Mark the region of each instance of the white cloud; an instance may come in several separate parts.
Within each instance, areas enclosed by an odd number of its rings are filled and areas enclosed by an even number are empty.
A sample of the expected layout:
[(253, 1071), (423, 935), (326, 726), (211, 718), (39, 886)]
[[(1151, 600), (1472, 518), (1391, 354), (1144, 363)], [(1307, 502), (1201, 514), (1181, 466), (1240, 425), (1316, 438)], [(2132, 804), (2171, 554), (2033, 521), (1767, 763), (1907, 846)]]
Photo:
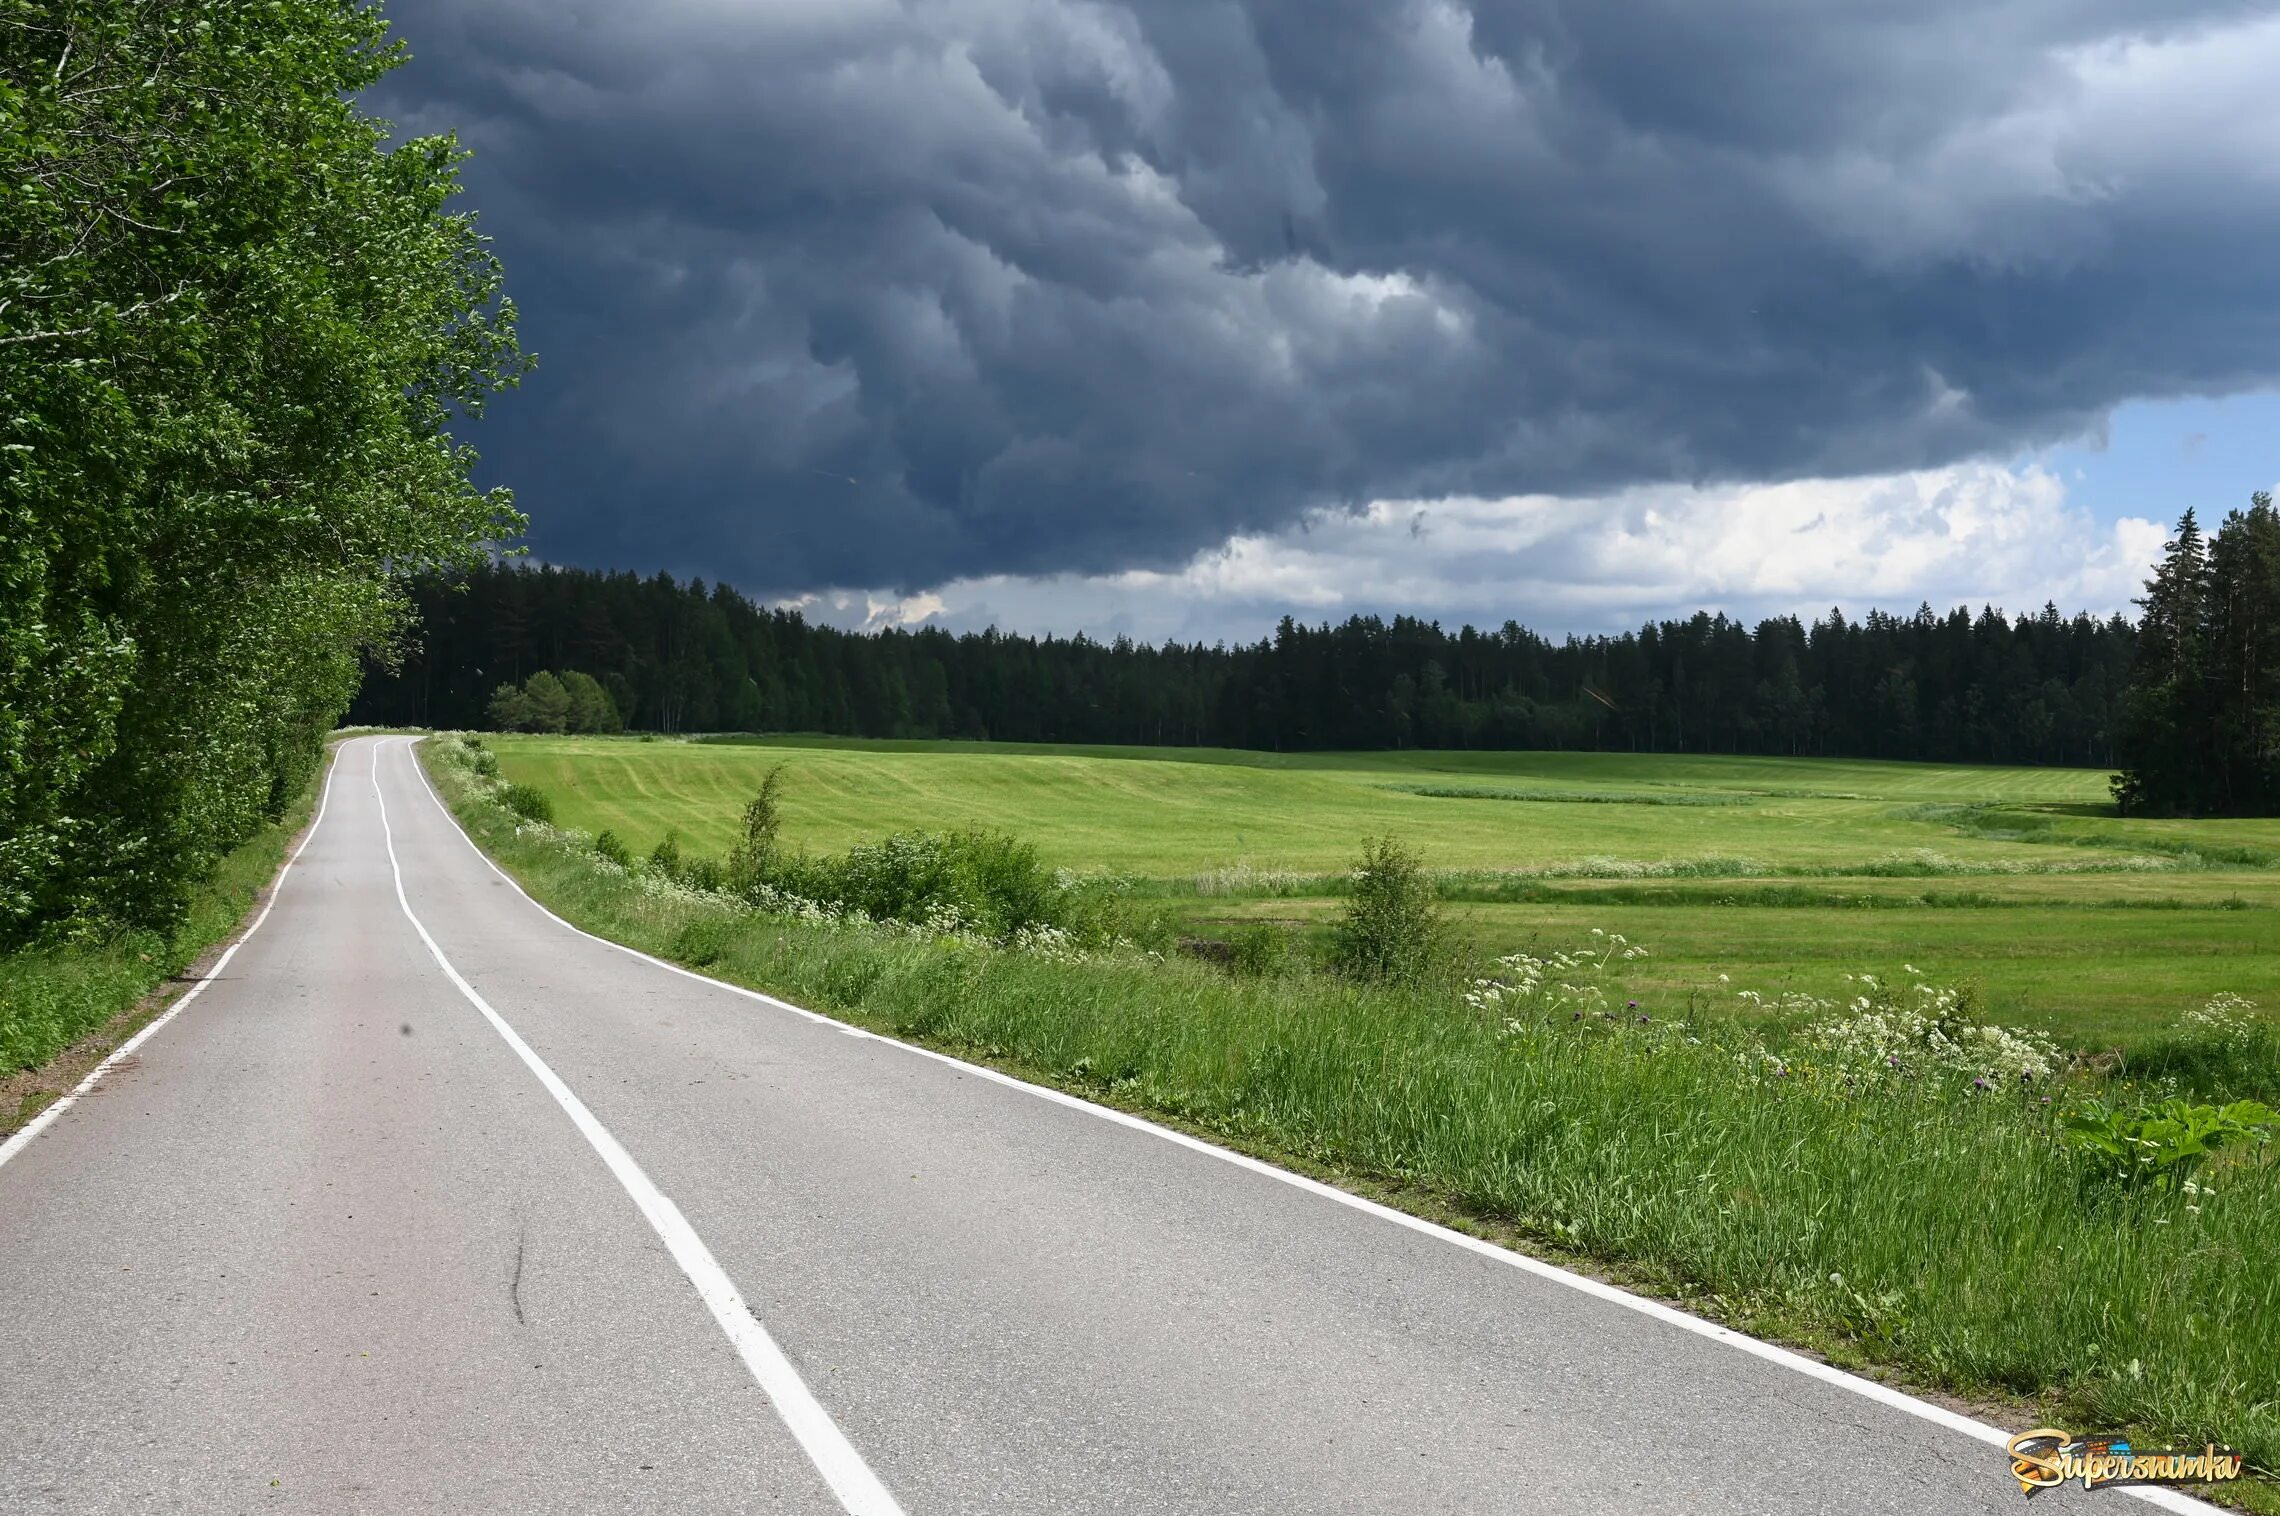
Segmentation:
[(1510, 617), (1547, 634), (1617, 630), (1698, 607), (1744, 616), (1886, 609), (1992, 604), (2017, 614), (2054, 600), (2064, 612), (2127, 610), (2166, 535), (2160, 523), (2131, 517), (2103, 526), (2068, 499), (2065, 481), (2042, 466), (1976, 463), (1888, 476), (1699, 489), (1654, 485), (1591, 500), (1544, 497), (1378, 502), (1360, 513), (1318, 512), (1285, 532), (1241, 536), (1171, 572), (960, 579), (907, 598), (857, 590), (809, 598), (810, 613), (842, 625), (999, 625), (1011, 630), (1211, 641), (1256, 639), (1284, 612), (1314, 622), (1364, 611), (1495, 625)]

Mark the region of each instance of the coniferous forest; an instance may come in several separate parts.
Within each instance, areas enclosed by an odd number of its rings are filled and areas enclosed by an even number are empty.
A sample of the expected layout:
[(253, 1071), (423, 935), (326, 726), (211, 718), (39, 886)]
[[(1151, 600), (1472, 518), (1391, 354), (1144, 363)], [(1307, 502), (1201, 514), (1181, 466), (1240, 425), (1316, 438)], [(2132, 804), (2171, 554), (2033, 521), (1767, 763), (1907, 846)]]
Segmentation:
[(808, 623), (798, 612), (759, 605), (727, 586), (570, 569), (491, 566), (415, 585), (419, 630), (395, 669), (370, 668), (352, 720), (451, 727), (488, 727), (494, 693), (542, 671), (592, 675), (630, 729), (659, 731), (805, 731), (874, 737), (1227, 746), (1262, 749), (1547, 748), (1829, 756), (2102, 766), (2117, 763), (2116, 732), (2137, 638), (2127, 620), (2041, 611), (2012, 617), (1993, 609), (1768, 619), (1753, 627), (1709, 612), (1615, 636), (1550, 640), (1509, 621), (1493, 632), (1373, 616), (1313, 627), (1287, 619), (1255, 645), (1210, 646), (919, 630), (854, 633)]
[(2267, 815), (2280, 812), (2280, 517), (2268, 493), (2257, 493), (2246, 511), (2230, 511), (2213, 536), (2204, 536), (2192, 511), (2185, 512), (2140, 605), (2136, 675), (2121, 707), (2117, 738), (2125, 771), (2115, 782), (2115, 795), (2125, 813)]

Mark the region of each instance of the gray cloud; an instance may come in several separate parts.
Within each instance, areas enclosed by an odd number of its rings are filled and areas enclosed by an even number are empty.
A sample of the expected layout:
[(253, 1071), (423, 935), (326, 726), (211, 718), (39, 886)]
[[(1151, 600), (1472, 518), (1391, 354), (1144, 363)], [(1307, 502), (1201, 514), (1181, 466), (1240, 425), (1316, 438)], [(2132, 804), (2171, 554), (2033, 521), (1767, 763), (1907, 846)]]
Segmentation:
[(542, 368), (478, 435), (493, 477), (518, 486), (548, 558), (701, 572), (764, 591), (1176, 567), (1213, 544), (1385, 497), (1600, 493), (1647, 481), (1771, 480), (1913, 469), (2080, 432), (2124, 398), (2244, 388), (2280, 379), (2280, 132), (2262, 102), (2280, 56), (2280, 19), (2228, 3), (1666, 0), (1651, 4), (1172, 0), (1136, 5), (1040, 0), (801, 0), (740, 7), (711, 0), (407, 0), (390, 9), (417, 58), (374, 103), (413, 131), (456, 127), (476, 150), (471, 196), (506, 258)]

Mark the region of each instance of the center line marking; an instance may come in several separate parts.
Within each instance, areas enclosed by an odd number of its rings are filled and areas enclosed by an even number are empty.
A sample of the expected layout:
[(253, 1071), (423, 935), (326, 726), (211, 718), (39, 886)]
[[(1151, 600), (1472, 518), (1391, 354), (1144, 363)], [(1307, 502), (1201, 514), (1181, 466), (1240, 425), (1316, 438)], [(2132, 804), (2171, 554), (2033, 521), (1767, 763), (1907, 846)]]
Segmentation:
[(696, 1290), (781, 1419), (850, 1516), (905, 1516), (902, 1508), (816, 1398), (675, 1204), (664, 1195), (595, 1115), (452, 965), (409, 905), (379, 779), (379, 754), (388, 743), (374, 742), (371, 776), (400, 907), (440, 968), (463, 996), (474, 1005), (554, 1098), (632, 1198)]

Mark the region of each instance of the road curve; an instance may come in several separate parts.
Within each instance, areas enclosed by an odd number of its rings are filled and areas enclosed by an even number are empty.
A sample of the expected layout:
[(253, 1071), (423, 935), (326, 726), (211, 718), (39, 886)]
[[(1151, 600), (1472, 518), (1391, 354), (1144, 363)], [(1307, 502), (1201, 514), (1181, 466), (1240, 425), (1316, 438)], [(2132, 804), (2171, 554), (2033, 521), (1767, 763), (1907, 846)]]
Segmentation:
[[(405, 740), (345, 742), (318, 823), (262, 925), (199, 998), (0, 1168), (0, 1508), (9, 1512), (737, 1512), (838, 1513), (2015, 1512), (2001, 1451), (1963, 1431), (1472, 1248), (1086, 1107), (657, 966), (567, 929), (523, 897), (475, 852), (422, 779)], [(2037, 1508), (2133, 1501), (2060, 1492)]]

